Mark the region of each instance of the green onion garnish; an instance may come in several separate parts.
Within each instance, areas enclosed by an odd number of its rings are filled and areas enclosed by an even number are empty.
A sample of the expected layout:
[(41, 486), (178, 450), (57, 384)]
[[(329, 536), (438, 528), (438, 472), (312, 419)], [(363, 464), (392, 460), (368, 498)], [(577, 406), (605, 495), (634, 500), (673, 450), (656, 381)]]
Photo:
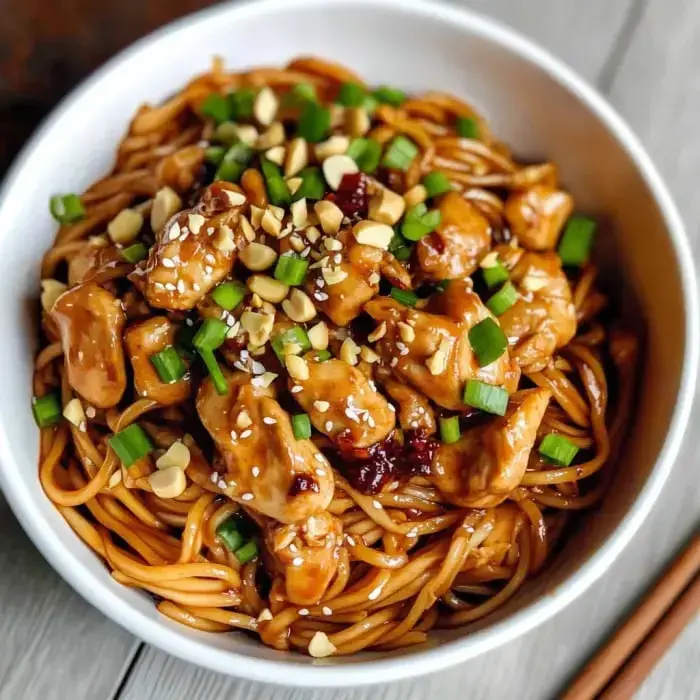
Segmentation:
[(490, 289), (503, 283), (509, 280), (509, 275), (507, 270), (503, 265), (503, 264), (497, 261), (494, 266), (486, 268), (482, 268), (482, 276), (487, 287)]
[(471, 379), (466, 382), (463, 400), (465, 404), (489, 413), (502, 416), (505, 415), (509, 398), (509, 394), (505, 389), (476, 380)]
[(413, 246), (403, 246), (396, 249), (393, 253), (397, 260), (402, 261), (406, 261), (410, 259), (413, 252)]
[(150, 356), (150, 360), (157, 372), (162, 382), (166, 384), (171, 384), (180, 380), (187, 373), (187, 368), (176, 349), (172, 346), (167, 346), (166, 348)]
[(516, 302), (518, 297), (516, 289), (510, 281), (507, 281), (497, 292), (490, 297), (486, 303), (487, 308), (496, 316), (500, 316), (512, 306)]
[(304, 107), (299, 121), (298, 134), (309, 142), (314, 143), (323, 141), (330, 127), (331, 119), (330, 110), (315, 102), (308, 102)]
[(394, 287), (392, 287), (390, 291), (390, 296), (401, 304), (411, 307), (415, 307), (419, 300), (419, 298), (412, 291), (404, 290)]
[(237, 307), (244, 298), (246, 290), (245, 286), (240, 282), (228, 281), (220, 284), (212, 291), (211, 296), (214, 302), (225, 310), (230, 311)]
[(144, 430), (136, 423), (132, 423), (128, 427), (112, 436), (109, 440), (110, 445), (123, 464), (126, 468), (130, 467), (136, 462), (150, 453), (153, 449), (151, 442)]
[(198, 352), (208, 370), (209, 375), (216, 391), (220, 395), (225, 395), (228, 391), (228, 385), (225, 377), (220, 367), (212, 350), (202, 349), (197, 351)]
[(371, 94), (381, 103), (388, 104), (395, 107), (400, 106), (407, 98), (406, 93), (399, 89), (386, 86), (381, 86)]
[(251, 539), (244, 545), (235, 551), (235, 555), (239, 562), (239, 563), (244, 564), (258, 556), (258, 549), (255, 540)]
[(460, 439), (461, 435), (459, 421), (459, 416), (453, 416), (449, 418), (440, 418), (439, 420), (440, 434), (442, 442), (446, 444), (451, 444), (456, 442)]
[(125, 261), (132, 264), (135, 264), (145, 259), (148, 255), (148, 248), (143, 242), (138, 242), (120, 250), (120, 254)]
[(251, 88), (242, 88), (235, 92), (228, 95), (228, 99), (230, 106), (230, 120), (239, 121), (250, 119), (253, 115), (253, 108), (256, 95), (256, 91)]
[[(234, 122), (226, 121), (217, 126), (212, 136), (212, 140), (216, 142), (222, 143), (230, 147), (232, 145), (236, 143), (240, 140), (238, 134), (238, 125)], [(206, 150), (205, 152), (205, 158), (206, 156)]]
[(193, 345), (197, 351), (213, 351), (219, 347), (225, 340), (229, 328), (225, 322), (215, 318), (206, 318), (195, 335), (193, 341)]
[(487, 318), (470, 328), (468, 335), (470, 344), (477, 358), (478, 363), (482, 367), (490, 364), (503, 355), (508, 345), (507, 339), (503, 331), (497, 323), (491, 318)]
[(254, 155), (254, 151), (242, 142), (238, 142), (230, 147), (223, 157), (215, 174), (215, 180), (224, 180), (232, 182), (238, 182), (243, 172)]
[(63, 225), (71, 224), (85, 217), (85, 210), (79, 196), (75, 194), (67, 194), (65, 195), (55, 195), (50, 198), (50, 211), (54, 219)]
[(413, 241), (417, 241), (432, 232), (440, 224), (441, 218), (441, 213), (438, 209), (428, 210), (425, 204), (421, 202), (409, 209), (405, 216), (401, 226), (401, 232), (404, 238)]
[(33, 414), (38, 427), (43, 428), (49, 427), (56, 424), (61, 420), (62, 412), (60, 401), (58, 395), (54, 393), (49, 393), (42, 397), (33, 399), (32, 408)]
[(308, 260), (294, 253), (285, 253), (278, 258), (274, 272), (274, 277), (278, 280), (289, 286), (297, 286), (303, 284), (309, 264)]
[(552, 433), (545, 436), (541, 442), (539, 448), (539, 452), (545, 460), (552, 464), (559, 466), (569, 466), (580, 449), (564, 436)]
[(474, 139), (478, 139), (479, 135), (479, 129), (477, 121), (472, 118), (457, 118), (455, 126), (458, 134), (460, 137)]
[(425, 176), (422, 181), (422, 183), (426, 190), (428, 198), (435, 197), (450, 191), (453, 189), (449, 180), (444, 173), (437, 171), (433, 171)]
[(297, 440), (308, 439), (311, 437), (312, 432), (310, 418), (306, 413), (292, 415), (291, 423), (292, 421), (293, 434)]
[(366, 138), (354, 138), (348, 149), (347, 153), (357, 164), (361, 171), (370, 174), (374, 172), (378, 166), (381, 156), (381, 145), (376, 141)]
[(398, 135), (393, 139), (383, 157), (382, 164), (387, 167), (397, 169), (404, 171), (408, 170), (412, 162), (419, 152), (418, 147), (406, 137), (402, 135)]
[(587, 262), (589, 258), (595, 234), (596, 225), (595, 221), (587, 217), (575, 215), (571, 217), (567, 223), (564, 233), (559, 244), (558, 252), (564, 266), (580, 266)]
[(245, 541), (245, 537), (239, 528), (242, 524), (241, 518), (238, 515), (234, 514), (219, 525), (216, 530), (216, 535), (231, 552), (235, 552), (242, 547)]
[(218, 167), (222, 161), (226, 153), (227, 149), (222, 146), (211, 146), (205, 149), (205, 161), (210, 164)]
[(309, 83), (298, 83), (292, 87), (283, 99), (283, 106), (299, 107), (308, 102), (317, 101), (317, 96), (315, 86)]
[(285, 354), (284, 350), (287, 345), (295, 346), (299, 348), (299, 354), (311, 349), (311, 343), (305, 330), (300, 326), (295, 326), (278, 335), (271, 341), (271, 345), (280, 362), (284, 363)]
[(326, 349), (316, 351), (315, 353), (317, 361), (321, 362), (325, 362), (332, 358), (332, 355), (330, 351)]
[(363, 106), (366, 94), (366, 90), (359, 84), (349, 82), (347, 83), (343, 83), (340, 87), (336, 102), (347, 107), (358, 107)]
[(364, 99), (362, 103), (362, 107), (364, 108), (368, 115), (373, 115), (375, 112), (379, 104), (378, 100), (371, 94), (367, 94)]
[(304, 169), (298, 174), (302, 179), (302, 183), (292, 197), (294, 201), (304, 198), (311, 200), (322, 200), (325, 194), (326, 182), (320, 168), (312, 166)]
[(260, 163), (262, 172), (266, 182), (268, 197), (271, 203), (276, 206), (285, 206), (291, 204), (291, 195), (287, 183), (283, 178), (279, 167), (274, 163), (266, 158), (261, 158)]
[(212, 93), (205, 99), (200, 108), (200, 113), (204, 116), (212, 119), (218, 124), (231, 120), (232, 116), (232, 111), (230, 102), (224, 96), (214, 93)]

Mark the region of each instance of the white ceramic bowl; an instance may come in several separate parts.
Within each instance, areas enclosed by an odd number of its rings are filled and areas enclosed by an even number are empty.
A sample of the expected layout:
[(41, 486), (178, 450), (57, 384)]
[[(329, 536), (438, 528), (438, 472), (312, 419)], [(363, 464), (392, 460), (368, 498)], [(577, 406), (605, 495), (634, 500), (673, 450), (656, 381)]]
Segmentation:
[[(111, 61), (64, 101), (28, 144), (5, 181), (0, 204), (0, 325), (4, 330), (0, 353), (3, 378), (0, 399), (0, 484), (22, 524), (42, 553), (71, 585), (96, 607), (139, 637), (190, 662), (246, 678), (304, 686), (347, 686), (406, 678), (447, 667), (507, 642), (550, 617), (581, 593), (611, 564), (650, 510), (671, 468), (688, 416), (695, 379), (698, 342), (697, 303), (691, 255), (680, 220), (669, 195), (639, 142), (604, 100), (557, 60), (513, 32), (471, 13), (416, 0), (265, 0), (251, 4), (221, 5), (178, 22), (146, 38)], [(311, 53), (341, 61), (373, 81), (414, 89), (439, 88), (474, 101), (489, 118), (496, 134), (524, 158), (550, 158), (559, 164), (565, 184), (575, 193), (578, 207), (602, 220), (599, 242), (622, 308), (641, 319), (647, 330), (646, 359), (634, 425), (619, 464), (619, 476), (603, 507), (585, 524), (548, 569), (493, 616), (470, 628), (432, 634), (429, 645), (403, 651), (318, 661), (272, 650), (240, 634), (202, 634), (174, 623), (158, 614), (150, 598), (113, 582), (103, 564), (78, 539), (44, 495), (37, 476), (38, 436), (30, 411), (32, 358), (35, 347), (34, 301), (37, 297), (39, 260), (56, 232), (46, 207), (51, 193), (82, 190), (111, 167), (115, 147), (139, 104), (164, 99), (197, 72), (207, 69), (212, 55), (220, 54), (231, 67), (282, 63), (294, 55)]]

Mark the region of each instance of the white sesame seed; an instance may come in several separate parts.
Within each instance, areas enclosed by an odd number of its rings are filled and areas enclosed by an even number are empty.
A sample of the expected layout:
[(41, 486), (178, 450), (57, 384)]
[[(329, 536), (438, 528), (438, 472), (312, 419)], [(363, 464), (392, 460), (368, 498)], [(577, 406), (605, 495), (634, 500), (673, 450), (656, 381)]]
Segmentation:
[(373, 499), (372, 504), (374, 508), (380, 510), (383, 508), (380, 502), (375, 499)]
[(356, 544), (356, 543), (352, 536), (348, 535), (346, 535), (346, 539), (348, 543), (351, 546), (355, 546)]
[(301, 557), (295, 557), (292, 561), (292, 565), (295, 566), (301, 566), (303, 563), (303, 558)]
[[(192, 327), (194, 324), (194, 320), (189, 317), (185, 319), (185, 323), (188, 327)], [(198, 285), (193, 285), (193, 289), (194, 287), (197, 292), (199, 289)]]
[(324, 413), (328, 411), (330, 407), (330, 403), (326, 401), (318, 400), (314, 401), (313, 405), (316, 410), (322, 413)]
[(244, 430), (240, 435), (241, 439), (244, 439), (248, 437), (252, 434), (252, 430), (248, 429), (246, 430)]
[(398, 358), (395, 357), (391, 359), (390, 365), (391, 367), (395, 367), (398, 363)]
[(315, 453), (315, 459), (320, 462), (323, 463), (325, 463), (325, 458), (319, 453)]
[(268, 425), (273, 425), (277, 423), (277, 420), (273, 418), (269, 417), (264, 417), (262, 422)]
[(210, 480), (215, 484), (218, 482), (219, 476), (218, 472), (213, 472), (210, 476)]
[(407, 536), (414, 537), (418, 535), (418, 532), (416, 528), (413, 528), (406, 533)]
[(213, 271), (213, 268), (209, 265), (208, 265), (204, 267), (204, 271), (206, 275), (211, 275)]
[(330, 432), (333, 428), (333, 424), (332, 421), (327, 421), (324, 426), (326, 431)]
[(302, 616), (306, 616), (309, 614), (309, 610), (305, 608), (302, 608), (298, 610), (298, 614)]
[(314, 298), (319, 301), (325, 301), (329, 298), (328, 294), (321, 292), (315, 292), (314, 294)]
[(197, 283), (193, 283), (193, 290), (198, 292), (199, 290), (200, 292), (200, 287)]
[(347, 417), (353, 421), (357, 423), (361, 422), (358, 416), (357, 413), (350, 408), (346, 408), (344, 412)]
[(177, 239), (180, 235), (181, 231), (179, 225), (176, 221), (171, 228), (168, 235), (169, 240), (173, 240)]
[(291, 393), (297, 393), (303, 391), (303, 387), (299, 385), (296, 385), (291, 388)]
[(231, 430), (230, 433), (231, 439), (235, 441), (238, 439), (238, 436), (236, 431), (235, 430)]
[(251, 470), (252, 475), (255, 479), (256, 478), (259, 476), (260, 472), (260, 468), (257, 466), (253, 466)]
[(208, 252), (205, 256), (205, 261), (213, 265), (214, 264), (216, 263), (216, 259), (215, 256)]
[(333, 610), (329, 607), (328, 606), (324, 606), (322, 609), (323, 616), (324, 615), (329, 616), (333, 614)]
[(162, 261), (163, 266), (167, 268), (174, 268), (175, 264), (173, 260), (169, 258), (163, 258)]
[(378, 598), (381, 593), (381, 587), (377, 587), (368, 594), (369, 601), (370, 600), (375, 600)]
[(221, 489), (225, 489), (228, 487), (224, 479), (218, 481), (217, 486)]
[(393, 404), (388, 404), (388, 409), (395, 413), (396, 411), (396, 410)]
[(320, 468), (316, 468), (315, 471), (316, 475), (317, 475), (320, 477), (322, 477), (326, 475), (326, 471), (325, 470)]
[(177, 291), (181, 294), (185, 292), (185, 285), (183, 280), (179, 279), (177, 283)]
[(376, 427), (376, 422), (374, 418), (370, 415), (367, 419), (367, 424), (368, 422), (369, 427), (374, 428)]
[(213, 235), (215, 231), (215, 228), (210, 226), (210, 227), (207, 228), (206, 231), (209, 236)]
[(245, 493), (241, 495), (242, 500), (249, 501), (254, 499), (254, 494), (249, 492), (247, 493)]
[(171, 291), (176, 291), (176, 286), (172, 283), (169, 282), (164, 285), (166, 290)]

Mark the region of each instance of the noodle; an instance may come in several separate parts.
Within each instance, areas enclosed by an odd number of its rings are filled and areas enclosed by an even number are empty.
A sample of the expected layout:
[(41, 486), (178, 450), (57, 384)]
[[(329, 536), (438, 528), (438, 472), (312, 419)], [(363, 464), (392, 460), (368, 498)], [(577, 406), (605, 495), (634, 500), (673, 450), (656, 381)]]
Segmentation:
[[(633, 405), (639, 340), (612, 322), (607, 297), (597, 287), (597, 267), (586, 257), (564, 268), (554, 250), (574, 203), (558, 185), (555, 164), (520, 165), (491, 134), (485, 120), (472, 106), (437, 91), (409, 97), (389, 87), (372, 93), (352, 70), (312, 57), (301, 57), (287, 65), (228, 73), (220, 60), (164, 103), (139, 109), (119, 147), (114, 170), (80, 196), (80, 216), (57, 215), (62, 225), (42, 264), (42, 340), (34, 371), (35, 414), (41, 427), (39, 477), (45, 493), (80, 538), (104, 561), (116, 581), (152, 594), (162, 615), (199, 631), (250, 633), (269, 646), (320, 656), (395, 649), (426, 643), (432, 629), (465, 625), (489, 615), (511, 598), (530, 577), (544, 572), (574, 512), (598, 504), (608, 488)], [(489, 320), (503, 333), (503, 347), (484, 363), (471, 331)], [(474, 381), (506, 394), (503, 409), (466, 401), (465, 386)], [(321, 128), (320, 145), (287, 135), (306, 120), (306, 130)], [(53, 396), (62, 413), (41, 424), (42, 401)], [(206, 321), (222, 335), (212, 349), (201, 346)], [(305, 270), (298, 281), (284, 273), (285, 255)], [(495, 300), (510, 284), (514, 296), (500, 308)], [(531, 209), (550, 197), (538, 223)], [(334, 179), (331, 156), (345, 169)], [(312, 170), (323, 190), (313, 195)], [(506, 277), (489, 283), (489, 268)], [(547, 440), (570, 455), (548, 451)], [(289, 204), (301, 186), (306, 198)], [(386, 296), (380, 279), (393, 285)]]

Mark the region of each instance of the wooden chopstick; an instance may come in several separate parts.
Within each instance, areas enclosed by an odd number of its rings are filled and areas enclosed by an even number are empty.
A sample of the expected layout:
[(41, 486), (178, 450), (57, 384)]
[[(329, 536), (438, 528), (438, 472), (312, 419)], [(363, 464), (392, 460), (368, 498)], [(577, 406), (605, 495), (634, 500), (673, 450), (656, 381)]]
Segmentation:
[(611, 680), (646, 637), (700, 570), (700, 534), (696, 534), (686, 549), (665, 572), (638, 608), (612, 637), (606, 645), (588, 664), (563, 696), (561, 700), (590, 700), (598, 695)]

